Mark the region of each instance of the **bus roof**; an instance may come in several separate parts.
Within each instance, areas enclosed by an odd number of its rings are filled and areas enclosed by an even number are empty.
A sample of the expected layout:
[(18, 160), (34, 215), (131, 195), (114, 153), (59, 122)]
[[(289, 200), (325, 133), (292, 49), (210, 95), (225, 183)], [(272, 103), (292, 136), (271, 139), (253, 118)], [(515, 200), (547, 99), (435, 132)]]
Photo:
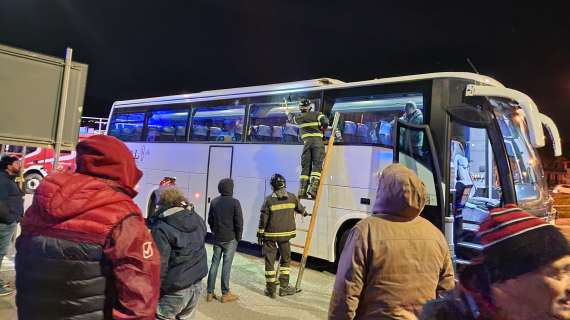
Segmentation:
[(306, 91), (313, 89), (326, 89), (324, 90), (347, 88), (372, 85), (405, 82), (434, 79), (439, 78), (456, 78), (474, 81), (479, 84), (487, 85), (497, 87), (504, 87), (501, 83), (494, 79), (486, 76), (472, 73), (462, 72), (441, 72), (439, 73), (433, 73), (377, 79), (346, 83), (339, 80), (328, 78), (323, 78), (301, 81), (266, 85), (206, 91), (195, 93), (175, 95), (138, 99), (118, 101), (113, 104), (113, 108), (118, 107), (134, 107), (150, 105), (185, 103), (200, 101), (215, 100), (232, 99), (249, 96), (257, 96), (269, 94), (292, 93)]

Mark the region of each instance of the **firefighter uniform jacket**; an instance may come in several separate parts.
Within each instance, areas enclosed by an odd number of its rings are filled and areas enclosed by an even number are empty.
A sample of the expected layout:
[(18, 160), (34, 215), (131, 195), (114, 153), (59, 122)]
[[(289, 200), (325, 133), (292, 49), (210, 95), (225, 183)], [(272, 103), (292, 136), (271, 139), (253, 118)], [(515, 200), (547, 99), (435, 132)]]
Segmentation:
[(320, 112), (305, 112), (293, 117), (292, 122), (298, 126), (300, 130), (301, 138), (303, 140), (310, 137), (318, 137), (322, 138), (323, 134), (322, 129), (327, 129), (329, 122), (325, 115)]
[(259, 234), (263, 236), (265, 240), (278, 241), (287, 241), (296, 236), (295, 212), (302, 214), (305, 213), (305, 209), (300, 203), (298, 199), (294, 194), (287, 192), (285, 197), (279, 197), (274, 193), (266, 198), (262, 207), (259, 224)]

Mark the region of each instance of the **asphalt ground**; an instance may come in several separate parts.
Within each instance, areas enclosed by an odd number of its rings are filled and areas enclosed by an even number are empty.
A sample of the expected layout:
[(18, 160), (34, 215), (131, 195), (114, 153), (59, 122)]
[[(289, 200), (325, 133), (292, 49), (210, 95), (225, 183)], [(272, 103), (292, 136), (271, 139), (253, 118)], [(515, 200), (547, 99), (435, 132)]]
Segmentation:
[[(217, 300), (208, 303), (205, 299), (206, 293), (206, 277), (203, 281), (204, 289), (198, 305), (196, 319), (203, 320), (217, 319), (248, 320), (269, 319), (273, 320), (314, 319), (326, 319), (330, 297), (334, 281), (334, 264), (316, 259), (309, 259), (308, 267), (305, 271), (302, 284), (302, 291), (296, 295), (272, 299), (264, 295), (265, 282), (264, 269), (264, 262), (258, 246), (245, 243), (241, 243), (234, 258), (230, 283), (231, 291), (239, 296), (239, 300), (234, 302), (222, 303)], [(15, 304), (15, 293), (9, 296), (0, 297), (0, 320), (6, 320), (17, 319), (17, 310)], [(7, 259), (0, 270), (0, 277), (10, 282), (12, 287), (14, 286), (15, 271), (12, 261)], [(295, 285), (300, 257), (298, 254), (294, 254), (292, 263), (291, 284)], [(216, 294), (221, 296), (220, 287), (221, 265), (216, 283)], [(209, 266), (212, 253), (212, 245), (207, 243), (208, 261)], [(31, 197), (26, 196), (26, 208), (31, 202)]]

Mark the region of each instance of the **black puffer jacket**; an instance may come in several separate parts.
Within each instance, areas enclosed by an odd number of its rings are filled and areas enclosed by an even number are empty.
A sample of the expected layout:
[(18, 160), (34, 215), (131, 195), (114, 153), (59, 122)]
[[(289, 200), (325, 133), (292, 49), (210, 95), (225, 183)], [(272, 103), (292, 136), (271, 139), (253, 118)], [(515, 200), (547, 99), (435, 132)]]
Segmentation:
[(2, 171), (0, 174), (0, 223), (9, 224), (19, 221), (24, 213), (23, 206), (23, 195), (12, 177), (9, 176), (6, 172)]
[(237, 199), (233, 198), (233, 193), (234, 185), (233, 180), (228, 178), (229, 179), (223, 179), (219, 182), (218, 189), (221, 195), (211, 201), (208, 217), (208, 223), (216, 241), (223, 242), (234, 240), (240, 241), (242, 237), (243, 227), (243, 217), (240, 203)]
[(207, 255), (205, 247), (206, 226), (202, 218), (190, 206), (186, 208), (176, 207), (165, 209), (161, 209), (157, 212), (158, 218), (156, 222), (151, 227), (152, 234), (155, 241), (160, 252), (161, 262), (161, 295), (170, 293), (187, 288), (204, 278), (208, 272), (207, 261)]

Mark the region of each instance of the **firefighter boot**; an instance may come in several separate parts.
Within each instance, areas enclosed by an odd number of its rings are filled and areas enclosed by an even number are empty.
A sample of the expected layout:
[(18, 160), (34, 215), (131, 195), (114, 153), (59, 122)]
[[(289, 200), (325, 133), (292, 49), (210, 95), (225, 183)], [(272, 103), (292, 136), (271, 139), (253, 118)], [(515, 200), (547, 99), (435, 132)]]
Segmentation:
[(317, 194), (318, 189), (320, 180), (318, 177), (312, 177), (311, 180), (310, 185), (308, 189), (307, 193), (311, 198), (315, 199)]
[(296, 292), (296, 288), (291, 286), (286, 286), (288, 287), (280, 287), (279, 290), (279, 296), (281, 296), (294, 295)]
[(298, 198), (301, 199), (306, 199), (307, 197), (308, 180), (306, 179), (301, 179), (300, 181), (300, 185), (298, 193)]
[(273, 299), (277, 298), (276, 297), (276, 284), (274, 283), (266, 283), (265, 295)]

